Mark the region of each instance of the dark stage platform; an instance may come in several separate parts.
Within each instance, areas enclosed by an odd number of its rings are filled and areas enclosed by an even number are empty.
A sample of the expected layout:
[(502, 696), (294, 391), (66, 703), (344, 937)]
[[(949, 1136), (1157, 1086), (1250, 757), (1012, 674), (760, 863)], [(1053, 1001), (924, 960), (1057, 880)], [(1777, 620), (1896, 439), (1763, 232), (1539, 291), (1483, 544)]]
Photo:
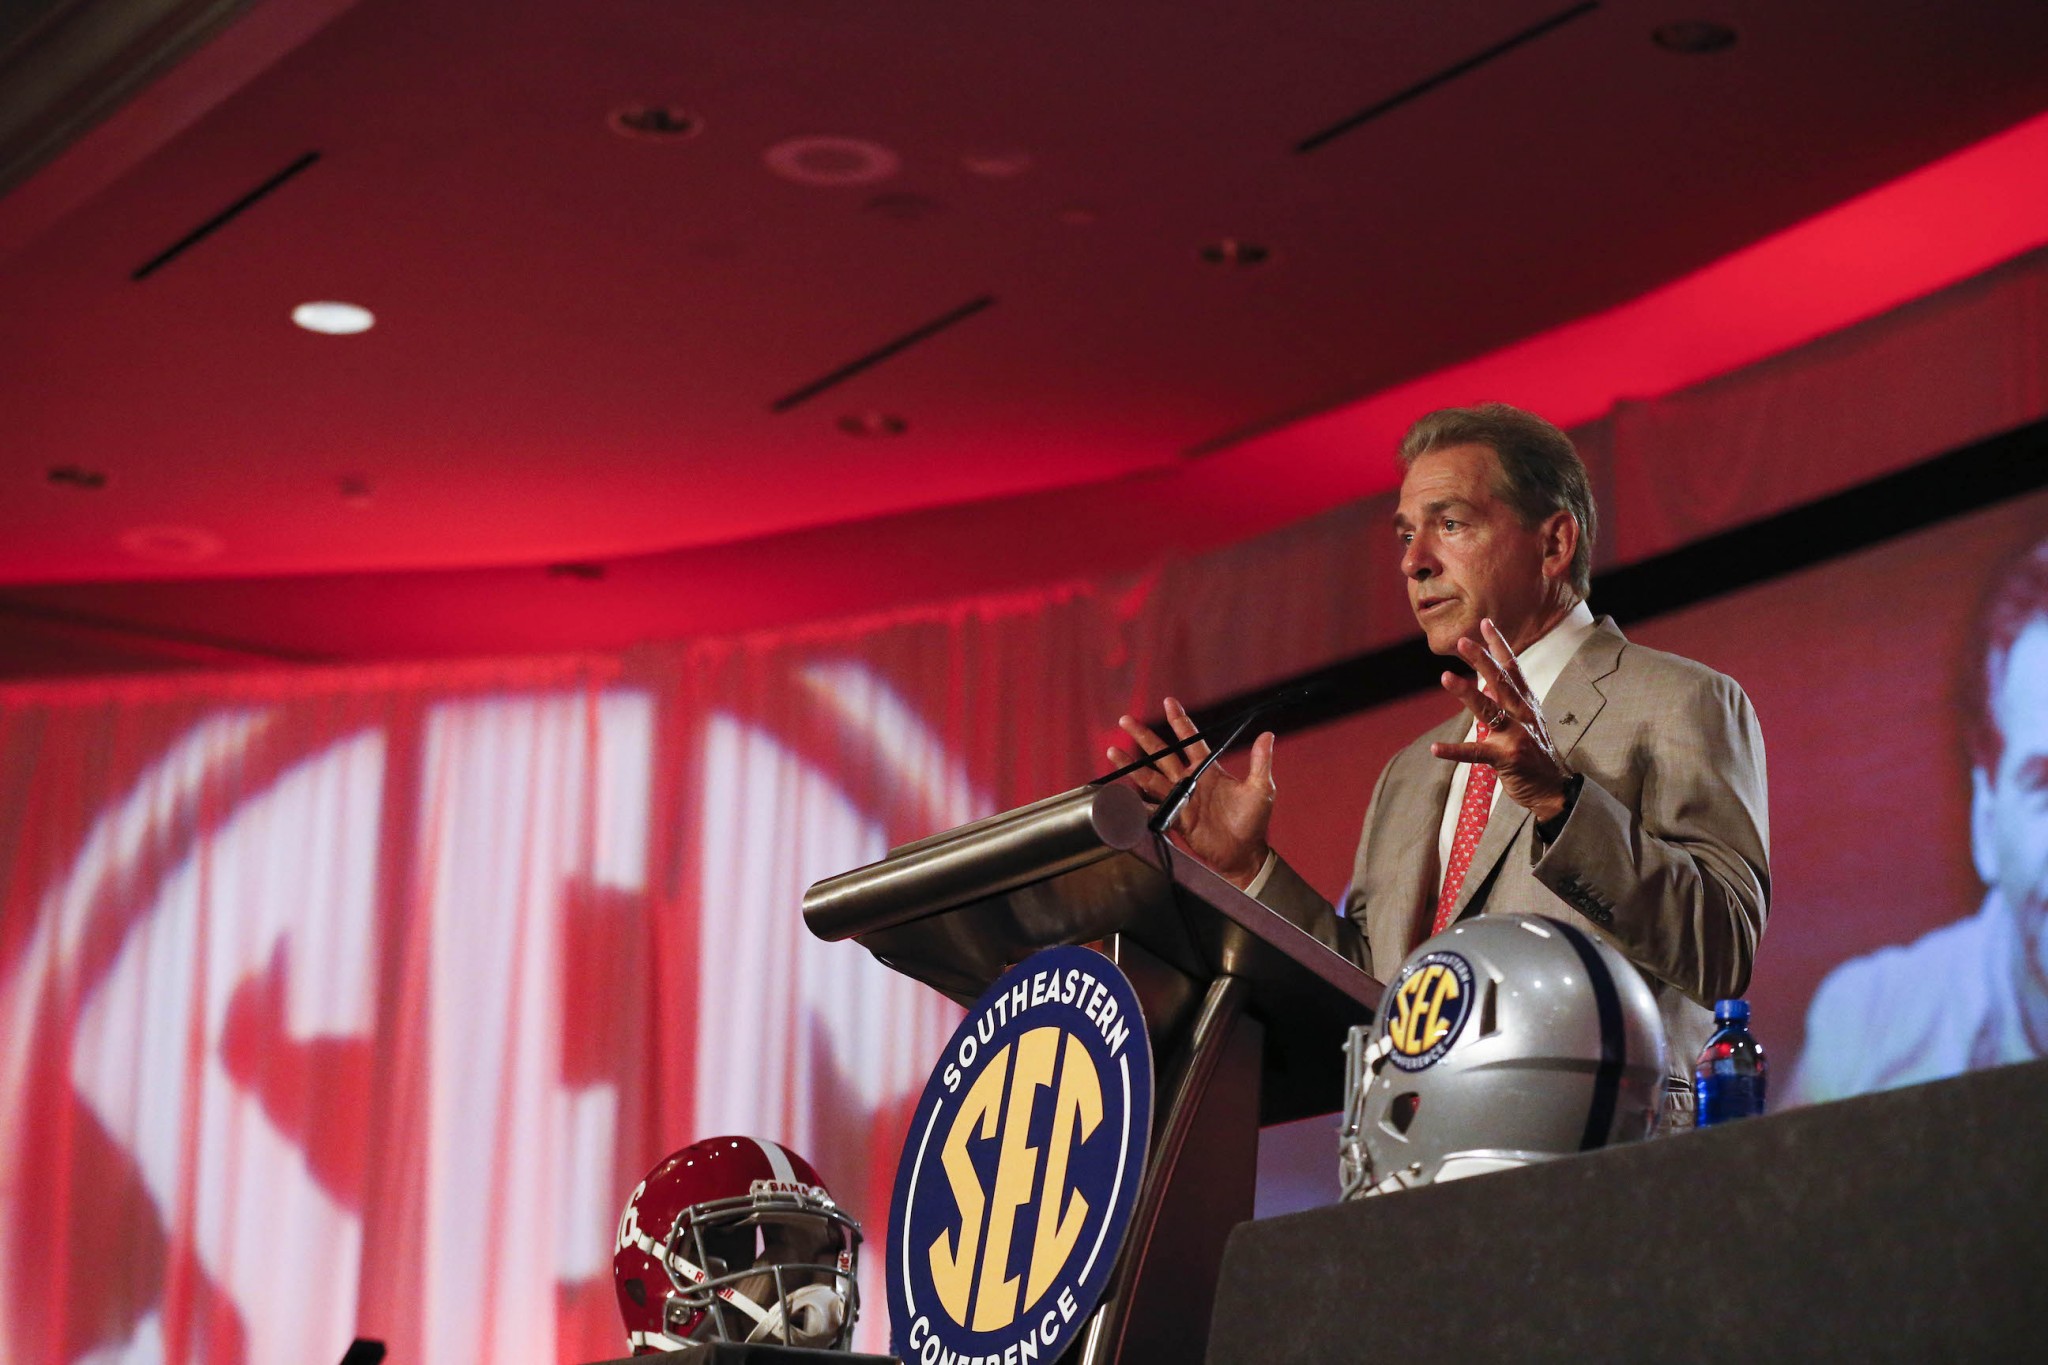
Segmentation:
[(1228, 1243), (1207, 1359), (1213, 1365), (1351, 1365), (1366, 1358), (1424, 1362), (1750, 1359), (1855, 1362), (2038, 1358), (2048, 1247), (2048, 1062), (2035, 1062), (1354, 1204), (1239, 1225)]

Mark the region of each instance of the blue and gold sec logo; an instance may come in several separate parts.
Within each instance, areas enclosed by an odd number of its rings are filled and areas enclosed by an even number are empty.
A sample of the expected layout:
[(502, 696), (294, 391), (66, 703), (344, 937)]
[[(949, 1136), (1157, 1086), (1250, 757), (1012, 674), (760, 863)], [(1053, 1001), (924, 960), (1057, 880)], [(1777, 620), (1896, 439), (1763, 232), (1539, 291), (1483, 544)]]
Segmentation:
[(1044, 950), (1011, 969), (979, 999), (955, 1032), (915, 1111), (897, 1171), (887, 1247), (893, 1350), (908, 1365), (980, 1361), (1054, 1361), (1071, 1343), (1106, 1288), (1144, 1171), (1152, 1103), (1152, 1060), (1140, 1004), (1126, 977), (1100, 952), (1071, 946)]
[(1438, 949), (1407, 965), (1385, 995), (1383, 1010), (1389, 1060), (1402, 1071), (1417, 1072), (1436, 1064), (1452, 1046), (1469, 1014), (1474, 996), (1474, 972), (1468, 961), (1457, 953)]

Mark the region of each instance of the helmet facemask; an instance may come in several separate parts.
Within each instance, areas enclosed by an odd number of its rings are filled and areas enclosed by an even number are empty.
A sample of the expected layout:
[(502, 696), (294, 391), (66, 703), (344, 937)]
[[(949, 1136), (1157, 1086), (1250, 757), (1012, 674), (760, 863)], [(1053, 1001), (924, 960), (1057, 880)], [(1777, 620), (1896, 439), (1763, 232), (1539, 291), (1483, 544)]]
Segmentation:
[(782, 1190), (695, 1204), (675, 1221), (660, 1257), (673, 1287), (663, 1307), (669, 1336), (679, 1341), (766, 1342), (816, 1349), (848, 1349), (859, 1302), (853, 1264), (860, 1239), (859, 1226), (820, 1192)]

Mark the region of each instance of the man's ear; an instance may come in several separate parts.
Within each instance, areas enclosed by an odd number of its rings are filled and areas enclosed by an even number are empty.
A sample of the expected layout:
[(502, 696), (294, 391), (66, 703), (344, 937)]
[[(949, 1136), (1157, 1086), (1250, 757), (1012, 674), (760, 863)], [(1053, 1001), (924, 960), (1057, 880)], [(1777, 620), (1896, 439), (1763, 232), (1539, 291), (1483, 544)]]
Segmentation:
[(1971, 844), (1973, 860), (1979, 878), (1988, 889), (1998, 885), (1998, 861), (1992, 779), (1982, 766), (1973, 766), (1971, 776), (1972, 803), (1971, 808)]
[(1560, 509), (1547, 516), (1542, 524), (1543, 568), (1546, 577), (1568, 577), (1579, 541), (1580, 528), (1576, 518), (1567, 510)]

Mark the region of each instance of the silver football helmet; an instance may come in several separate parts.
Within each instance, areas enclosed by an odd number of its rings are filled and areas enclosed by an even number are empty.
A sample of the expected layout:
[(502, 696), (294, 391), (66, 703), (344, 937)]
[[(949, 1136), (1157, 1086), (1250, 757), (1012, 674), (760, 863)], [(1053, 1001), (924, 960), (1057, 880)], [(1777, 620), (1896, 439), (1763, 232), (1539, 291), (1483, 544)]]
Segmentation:
[(1576, 927), (1545, 917), (1481, 915), (1462, 922), (1416, 947), (1387, 987), (1376, 1023), (1352, 1028), (1347, 1044), (1347, 1104), (1340, 1144), (1340, 1176), (1345, 1199), (1481, 1174), (1648, 1136), (1663, 1105), (1669, 1046), (1649, 984), (1618, 950)]

